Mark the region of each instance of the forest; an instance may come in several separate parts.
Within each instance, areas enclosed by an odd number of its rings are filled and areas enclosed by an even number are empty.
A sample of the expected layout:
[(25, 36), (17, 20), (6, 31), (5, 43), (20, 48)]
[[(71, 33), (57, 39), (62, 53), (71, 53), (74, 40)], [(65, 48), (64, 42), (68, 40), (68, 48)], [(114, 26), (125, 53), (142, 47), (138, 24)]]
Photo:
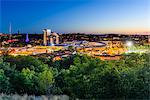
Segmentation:
[(17, 94), (21, 95), (25, 94), (32, 95), (51, 95), (49, 94), (58, 95), (64, 94), (67, 95), (72, 99), (76, 98), (83, 99), (141, 99), (148, 100), (150, 97), (150, 54), (141, 54), (131, 53), (129, 54), (124, 54), (120, 60), (115, 60), (105, 61), (85, 55), (79, 55), (79, 54), (64, 58), (63, 60), (53, 61), (52, 58), (45, 57), (41, 57), (35, 56), (37, 57), (27, 56), (11, 56), (7, 55), (0, 57), (0, 93), (9, 94)]

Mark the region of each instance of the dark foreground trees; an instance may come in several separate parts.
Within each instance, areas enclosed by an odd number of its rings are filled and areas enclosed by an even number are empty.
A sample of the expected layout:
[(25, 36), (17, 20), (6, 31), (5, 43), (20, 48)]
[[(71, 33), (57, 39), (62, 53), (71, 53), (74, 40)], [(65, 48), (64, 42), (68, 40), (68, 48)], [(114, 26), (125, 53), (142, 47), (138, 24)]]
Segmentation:
[(124, 55), (122, 59), (117, 61), (102, 61), (99, 59), (93, 58), (85, 55), (79, 56), (81, 55), (75, 55), (69, 58), (66, 58), (60, 61), (52, 62), (51, 58), (45, 58), (39, 59), (41, 58), (35, 58), (27, 56), (16, 56), (18, 57), (6, 56), (0, 59), (0, 92), (6, 93), (33, 94), (39, 95), (44, 94), (66, 94), (73, 98), (90, 99), (150, 99), (150, 54), (130, 54), (128, 55)]
[[(31, 94), (39, 95), (41, 94), (45, 94), (47, 90), (47, 87), (53, 83), (54, 82), (53, 73), (52, 69), (48, 67), (49, 66), (45, 64), (39, 60), (35, 58), (27, 56), (23, 56), (13, 57), (8, 56), (4, 58), (2, 58), (1, 57), (0, 66), (0, 79), (1, 77), (0, 84), (0, 92), (7, 93), (13, 93), (26, 94), (24, 93)], [(4, 60), (8, 62), (5, 62), (2, 60), (4, 59), (6, 59)], [(5, 88), (6, 87), (8, 88)]]
[[(124, 55), (124, 58), (118, 61), (102, 61), (98, 59), (92, 58), (90, 58), (86, 56), (80, 56), (76, 57), (72, 60), (74, 60), (73, 66), (72, 64), (69, 69), (63, 70), (62, 69), (62, 74), (58, 77), (63, 77), (63, 87), (60, 82), (58, 86), (61, 86), (63, 92), (71, 96), (72, 97), (86, 99), (92, 98), (99, 99), (99, 98), (104, 99), (112, 99), (112, 98), (116, 99), (120, 98), (121, 99), (127, 99), (125, 98), (132, 99), (149, 99), (150, 97), (150, 61), (149, 54), (145, 54), (141, 55), (137, 54), (132, 54), (128, 55)], [(59, 80), (55, 80), (58, 81), (59, 83)]]

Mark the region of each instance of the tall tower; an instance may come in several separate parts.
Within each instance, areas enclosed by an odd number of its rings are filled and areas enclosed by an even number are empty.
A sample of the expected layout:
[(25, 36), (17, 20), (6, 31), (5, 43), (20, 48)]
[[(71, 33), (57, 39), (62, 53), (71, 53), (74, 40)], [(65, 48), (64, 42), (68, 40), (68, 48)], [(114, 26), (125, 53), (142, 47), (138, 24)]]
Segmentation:
[(28, 32), (26, 35), (26, 40), (24, 41), (28, 42), (29, 42)]
[(10, 22), (9, 29), (9, 39), (11, 39), (12, 31), (11, 23)]
[(18, 29), (18, 34), (20, 34), (20, 31)]
[(49, 43), (47, 43), (47, 39), (48, 37), (47, 36), (51, 34), (51, 30), (49, 29), (44, 29), (43, 32), (44, 32), (43, 39), (43, 43), (45, 46)]

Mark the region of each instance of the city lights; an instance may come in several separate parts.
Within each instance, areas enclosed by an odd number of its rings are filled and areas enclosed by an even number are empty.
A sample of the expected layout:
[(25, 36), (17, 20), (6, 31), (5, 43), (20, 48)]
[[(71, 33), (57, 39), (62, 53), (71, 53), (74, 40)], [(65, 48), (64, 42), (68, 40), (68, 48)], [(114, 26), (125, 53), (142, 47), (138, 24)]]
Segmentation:
[(127, 41), (126, 44), (126, 46), (130, 47), (134, 45), (135, 44), (131, 41)]

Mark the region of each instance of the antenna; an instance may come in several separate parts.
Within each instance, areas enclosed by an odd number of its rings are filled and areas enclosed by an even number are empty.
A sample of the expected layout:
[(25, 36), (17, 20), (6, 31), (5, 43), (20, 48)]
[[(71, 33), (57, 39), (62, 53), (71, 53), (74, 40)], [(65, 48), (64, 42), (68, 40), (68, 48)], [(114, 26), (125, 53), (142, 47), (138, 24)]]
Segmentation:
[(9, 29), (9, 36), (10, 34), (9, 39), (11, 39), (12, 29), (11, 24), (10, 22)]

